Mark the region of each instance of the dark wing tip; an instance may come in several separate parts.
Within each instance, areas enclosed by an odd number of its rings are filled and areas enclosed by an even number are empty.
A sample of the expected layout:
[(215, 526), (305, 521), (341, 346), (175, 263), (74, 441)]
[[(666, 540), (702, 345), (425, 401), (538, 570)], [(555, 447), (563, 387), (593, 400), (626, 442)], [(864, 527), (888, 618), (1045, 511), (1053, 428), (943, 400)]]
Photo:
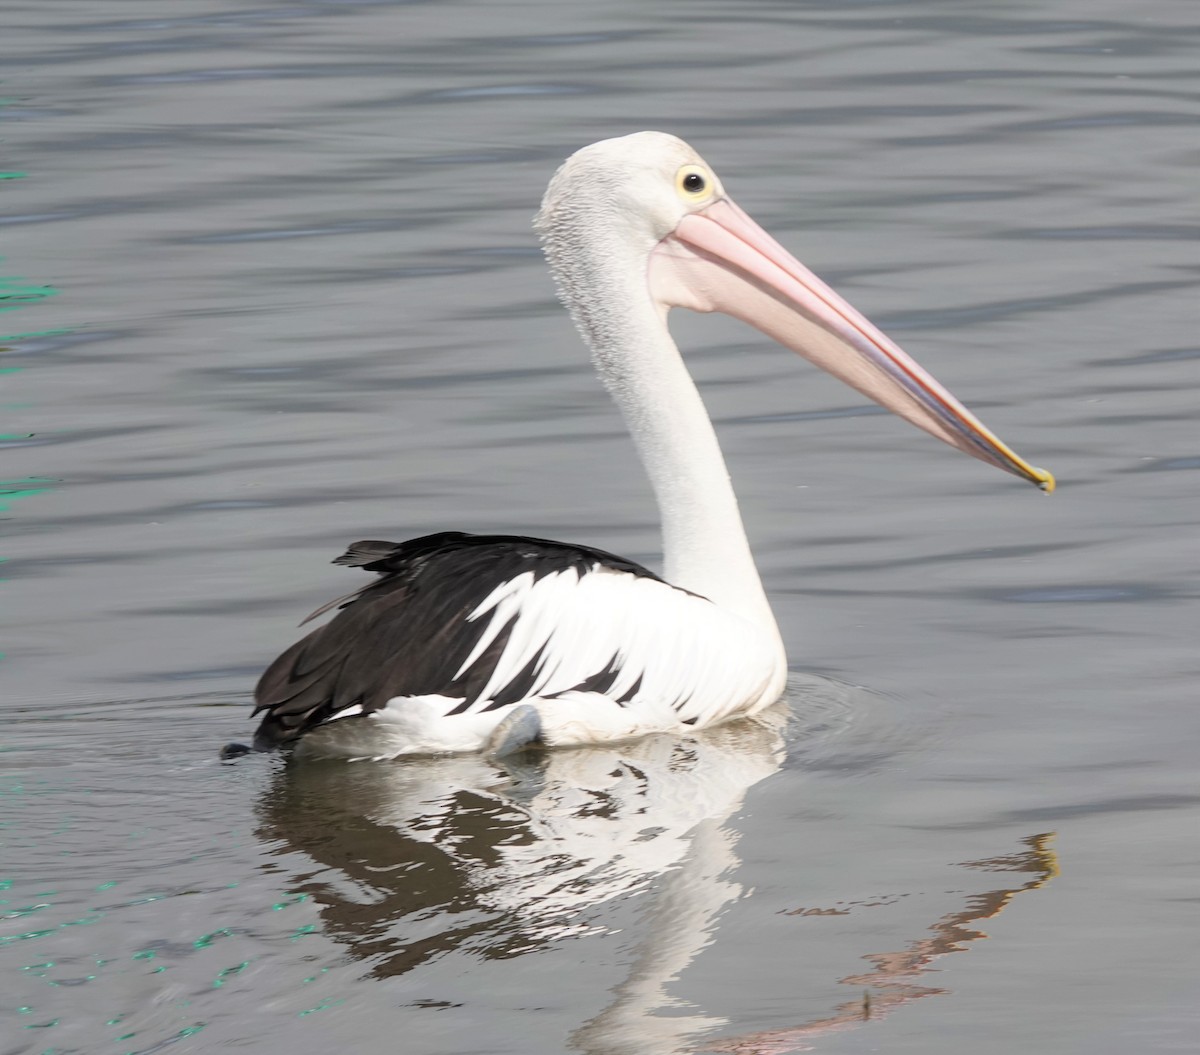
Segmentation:
[(376, 540), (363, 540), (351, 543), (346, 552), (332, 561), (333, 564), (350, 567), (367, 567), (381, 560), (386, 560), (393, 555), (403, 545), (398, 543)]
[(385, 575), (404, 570), (411, 570), (430, 557), (442, 551), (464, 545), (478, 544), (486, 539), (463, 532), (447, 531), (412, 539), (399, 543), (376, 540), (364, 540), (352, 543), (346, 552), (334, 560), (334, 564), (351, 567), (359, 567)]
[(366, 587), (341, 596), (315, 609), (297, 625), (302, 626), (336, 608), (344, 607), (357, 599)]

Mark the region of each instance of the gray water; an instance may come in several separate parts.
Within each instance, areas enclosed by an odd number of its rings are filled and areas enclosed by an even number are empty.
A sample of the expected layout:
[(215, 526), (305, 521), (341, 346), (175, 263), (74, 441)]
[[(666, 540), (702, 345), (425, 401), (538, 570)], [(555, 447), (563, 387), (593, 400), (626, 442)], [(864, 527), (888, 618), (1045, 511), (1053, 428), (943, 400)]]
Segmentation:
[[(1197, 477), (1200, 20), (1193, 4), (1159, 0), (564, 3), (26, 0), (0, 12), (1, 167), (0, 218), (0, 315), (5, 489), (0, 1053), (248, 1051), (665, 1055), (677, 1052), (1192, 1052), (1198, 1037)], [(572, 538), (655, 563), (655, 512), (631, 445), (554, 296), (528, 223), (554, 165), (582, 143), (649, 126), (682, 134), (712, 163), (742, 206), (916, 356), (1025, 456), (1059, 475), (1053, 498), (932, 441), (730, 320), (680, 316), (673, 324), (718, 426), (795, 674), (785, 705), (760, 721), (693, 737), (556, 755), (508, 771), (475, 759), (294, 767), (263, 758), (217, 764), (218, 745), (248, 736), (250, 687), (308, 611), (361, 581), (328, 563), (349, 541), (454, 528)]]

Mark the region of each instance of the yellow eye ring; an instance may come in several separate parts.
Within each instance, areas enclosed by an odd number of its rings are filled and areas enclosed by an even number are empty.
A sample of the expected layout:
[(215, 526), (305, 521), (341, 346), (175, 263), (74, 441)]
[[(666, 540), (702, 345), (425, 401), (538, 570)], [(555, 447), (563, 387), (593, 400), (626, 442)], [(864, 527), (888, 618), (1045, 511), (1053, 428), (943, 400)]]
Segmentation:
[(686, 165), (679, 170), (676, 177), (676, 189), (680, 197), (687, 201), (697, 201), (709, 196), (712, 190), (712, 178), (702, 166), (694, 165)]

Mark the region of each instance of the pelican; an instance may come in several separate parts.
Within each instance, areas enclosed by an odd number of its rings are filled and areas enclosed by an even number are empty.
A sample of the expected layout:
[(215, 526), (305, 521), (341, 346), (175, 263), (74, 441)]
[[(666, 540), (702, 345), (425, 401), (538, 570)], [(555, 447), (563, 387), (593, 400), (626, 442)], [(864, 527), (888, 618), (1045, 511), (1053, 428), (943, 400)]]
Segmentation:
[(505, 754), (535, 743), (551, 746), (597, 743), (704, 727), (760, 711), (781, 697), (787, 672), (784, 646), (755, 565), (714, 429), (666, 324), (671, 307), (723, 312), (743, 320), (926, 432), (1050, 492), (1054, 477), (1020, 458), (915, 361), (776, 242), (730, 199), (717, 175), (689, 145), (672, 135), (647, 131), (591, 144), (569, 157), (549, 182), (535, 225), (560, 294), (629, 428), (657, 500), (662, 528), (663, 574), (590, 546), (523, 537), (445, 532), (398, 543), (362, 540), (334, 562), (378, 574), (367, 586), (314, 612), (340, 611), (274, 660), (257, 685), (255, 750), (268, 750), (298, 741), (306, 753), (353, 758), (478, 751)]

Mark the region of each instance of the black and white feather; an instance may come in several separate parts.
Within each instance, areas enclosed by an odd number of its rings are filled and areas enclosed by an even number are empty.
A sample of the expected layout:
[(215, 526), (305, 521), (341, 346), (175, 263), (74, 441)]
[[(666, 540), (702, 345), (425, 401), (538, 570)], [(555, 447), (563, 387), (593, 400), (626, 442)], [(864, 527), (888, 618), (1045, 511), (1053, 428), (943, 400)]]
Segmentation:
[[(336, 616), (285, 651), (263, 674), (256, 691), (257, 712), (266, 712), (255, 738), (259, 749), (279, 745), (327, 724), (340, 727), (338, 736), (324, 737), (329, 753), (380, 756), (432, 751), (478, 750), (502, 719), (517, 705), (532, 704), (539, 712), (544, 740), (556, 744), (596, 742), (718, 721), (764, 693), (774, 673), (774, 655), (753, 625), (696, 595), (670, 585), (642, 566), (597, 549), (531, 538), (446, 532), (400, 543), (358, 542), (334, 562), (378, 573), (377, 581), (313, 614), (340, 607)], [(762, 678), (747, 681), (747, 670), (758, 668)]]

